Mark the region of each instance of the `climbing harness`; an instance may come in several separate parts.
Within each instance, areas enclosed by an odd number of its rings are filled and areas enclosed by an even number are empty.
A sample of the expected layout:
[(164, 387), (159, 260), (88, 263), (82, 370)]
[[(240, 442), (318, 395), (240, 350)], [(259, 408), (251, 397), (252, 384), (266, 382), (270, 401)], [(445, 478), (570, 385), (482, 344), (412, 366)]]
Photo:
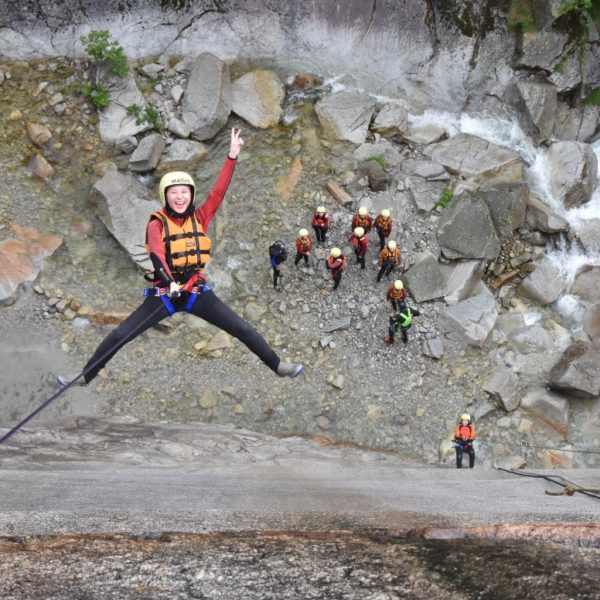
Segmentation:
[[(547, 495), (557, 496), (566, 495), (573, 496), (577, 491), (587, 496), (600, 500), (600, 489), (584, 488), (562, 476), (552, 477), (548, 475), (533, 473), (529, 473), (513, 469), (508, 469), (501, 467), (496, 467), (497, 470), (520, 476), (545, 479), (546, 480), (557, 485), (563, 486), (563, 490), (557, 493), (553, 492), (545, 491)], [(562, 482), (556, 480), (562, 478)]]

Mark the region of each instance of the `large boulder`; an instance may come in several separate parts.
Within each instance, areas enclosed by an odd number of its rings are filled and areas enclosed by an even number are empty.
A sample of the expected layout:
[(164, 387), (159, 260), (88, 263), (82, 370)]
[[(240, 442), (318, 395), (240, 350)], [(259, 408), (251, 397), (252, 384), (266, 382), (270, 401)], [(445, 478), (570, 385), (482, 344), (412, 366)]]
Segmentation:
[(548, 384), (551, 388), (573, 396), (584, 398), (590, 398), (597, 397), (600, 393), (600, 355), (595, 347), (590, 344), (581, 341), (577, 341), (566, 349), (558, 363), (550, 371)]
[(548, 257), (544, 257), (533, 271), (526, 277), (517, 288), (517, 293), (523, 297), (534, 301), (543, 306), (556, 301), (566, 288), (566, 282), (557, 265), (551, 261)]
[(569, 140), (590, 143), (598, 126), (600, 119), (600, 106), (589, 104), (573, 107), (565, 102), (559, 102), (556, 111), (553, 137), (558, 140)]
[(587, 302), (594, 303), (598, 301), (600, 289), (600, 267), (590, 267), (578, 273), (570, 290), (570, 293), (578, 296)]
[(267, 70), (254, 70), (243, 75), (233, 82), (231, 89), (231, 108), (233, 112), (255, 127), (260, 128), (274, 127), (278, 124), (282, 113), (281, 104), (285, 96), (284, 86), (275, 72)]
[(403, 276), (403, 280), (407, 289), (416, 302), (421, 302), (442, 297), (446, 294), (446, 278), (435, 256), (429, 253), (425, 253), (417, 257), (415, 263)]
[(231, 83), (228, 65), (212, 54), (208, 53), (202, 53), (195, 60), (187, 84), (182, 103), (182, 119), (190, 129), (192, 137), (200, 141), (212, 138), (226, 123), (231, 111)]
[(598, 167), (596, 155), (590, 145), (579, 142), (567, 141), (559, 141), (551, 145), (547, 153), (547, 171), (549, 175), (549, 185), (551, 194), (561, 201), (566, 208), (578, 206), (589, 201), (596, 186), (596, 180)]
[(492, 400), (498, 407), (507, 412), (512, 411), (519, 407), (520, 393), (519, 379), (517, 373), (511, 368), (504, 366), (498, 366), (491, 372), (482, 384), (482, 389), (489, 395)]
[(404, 104), (398, 101), (394, 101), (386, 104), (380, 109), (371, 126), (372, 130), (384, 136), (392, 136), (399, 133), (403, 133), (407, 128), (407, 112)]
[(145, 230), (150, 214), (161, 207), (158, 201), (151, 198), (148, 189), (133, 176), (121, 173), (115, 170), (109, 170), (92, 188), (91, 197), (96, 213), (108, 230), (141, 268), (151, 270), (152, 265), (143, 244), (145, 237)]
[(147, 172), (153, 170), (157, 165), (159, 161), (166, 144), (164, 137), (159, 133), (154, 133), (143, 138), (139, 143), (135, 149), (129, 160), (129, 169), (135, 172)]
[(133, 70), (130, 67), (125, 77), (121, 79), (114, 78), (109, 87), (109, 103), (106, 108), (98, 111), (99, 121), (98, 125), (100, 138), (105, 142), (114, 143), (119, 139), (134, 136), (150, 128), (150, 124), (145, 122), (136, 125), (136, 116), (127, 113), (127, 109), (131, 106), (137, 106), (142, 110), (147, 108), (147, 103), (137, 84)]
[(446, 140), (427, 146), (422, 152), (444, 166), (453, 174), (460, 175), (464, 178), (474, 178), (478, 181), (492, 180), (515, 181), (523, 181), (523, 161), (517, 153), (476, 136), (465, 133), (460, 133)]
[(156, 175), (160, 176), (169, 171), (185, 171), (189, 170), (199, 162), (206, 158), (208, 151), (205, 145), (200, 142), (189, 140), (178, 139), (173, 141), (163, 154), (155, 171)]
[(480, 194), (490, 211), (491, 216), (497, 232), (502, 237), (510, 237), (514, 231), (523, 225), (525, 221), (529, 191), (528, 185), (523, 182), (498, 182), (494, 181), (482, 185), (480, 189)]
[(478, 196), (466, 191), (454, 197), (444, 210), (437, 224), (437, 236), (440, 249), (447, 258), (454, 259), (494, 259), (499, 251), (500, 245), (494, 224), (487, 204)]
[(566, 398), (543, 387), (536, 387), (524, 395), (521, 399), (520, 406), (534, 416), (545, 423), (564, 437), (567, 431), (569, 415), (569, 403)]
[(449, 305), (455, 304), (471, 295), (480, 281), (483, 271), (484, 263), (476, 260), (466, 260), (464, 261), (455, 261), (450, 265), (441, 265), (444, 274), (446, 278), (446, 288), (447, 292), (444, 298), (445, 302)]
[(454, 334), (461, 340), (470, 345), (481, 347), (494, 327), (498, 314), (494, 296), (483, 283), (479, 285), (479, 293), (441, 311), (439, 315), (438, 326), (448, 333)]
[(63, 243), (63, 239), (56, 235), (45, 233), (33, 228), (24, 227), (12, 222), (11, 226), (16, 237), (4, 239), (0, 244), (0, 289), (0, 304), (10, 304), (16, 300), (18, 289), (22, 284), (35, 281), (43, 265), (43, 259), (52, 255), (57, 248)]
[(530, 193), (528, 200), (526, 218), (529, 226), (533, 229), (546, 233), (557, 233), (569, 230), (570, 226), (567, 220), (554, 211), (544, 203), (541, 199)]
[(594, 254), (600, 252), (600, 218), (593, 218), (579, 224), (576, 232), (579, 240), (585, 250), (589, 254)]
[(447, 184), (442, 181), (430, 181), (417, 176), (411, 176), (409, 192), (419, 213), (428, 213), (432, 211), (440, 198), (443, 191)]
[(393, 168), (399, 166), (402, 162), (402, 156), (397, 144), (394, 144), (385, 138), (381, 138), (373, 143), (363, 143), (354, 150), (353, 155), (353, 165), (356, 170), (361, 163), (367, 160), (377, 157), (382, 158), (386, 167)]
[(552, 134), (554, 123), (554, 117), (557, 104), (557, 92), (554, 84), (529, 80), (519, 80), (516, 84), (516, 89), (518, 93), (519, 101), (517, 105), (520, 109), (520, 120), (524, 127), (537, 142), (548, 139)]
[(376, 102), (373, 98), (365, 94), (343, 91), (326, 96), (316, 103), (315, 110), (321, 125), (326, 134), (334, 139), (350, 141), (357, 144), (361, 144), (365, 142), (371, 118), (375, 110)]

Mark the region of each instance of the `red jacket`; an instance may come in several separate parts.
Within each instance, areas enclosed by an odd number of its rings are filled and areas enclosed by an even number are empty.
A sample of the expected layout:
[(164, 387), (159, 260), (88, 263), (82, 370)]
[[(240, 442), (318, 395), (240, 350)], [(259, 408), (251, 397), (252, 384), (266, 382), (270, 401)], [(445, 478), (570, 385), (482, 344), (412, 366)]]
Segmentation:
[(398, 247), (392, 252), (386, 247), (384, 247), (379, 254), (378, 261), (378, 265), (381, 269), (383, 262), (389, 262), (393, 261), (396, 266), (400, 266), (402, 258), (401, 257), (401, 252)]
[[(205, 232), (206, 232), (216, 212), (219, 208), (223, 200), (231, 180), (236, 164), (236, 160), (227, 157), (216, 182), (214, 186), (200, 207), (195, 209), (195, 213), (198, 220), (202, 225)], [(149, 252), (155, 254), (162, 264), (167, 274), (172, 276), (166, 260), (166, 254), (162, 238), (163, 225), (159, 219), (151, 219), (147, 227), (146, 236)], [(185, 220), (185, 216), (180, 217), (167, 217), (181, 226)]]
[(332, 277), (336, 277), (337, 275), (341, 273), (346, 266), (347, 262), (345, 257), (343, 254), (336, 258), (332, 257), (331, 255), (327, 257), (326, 264), (327, 268), (331, 271)]
[(327, 212), (322, 215), (319, 215), (315, 212), (312, 217), (311, 222), (311, 226), (319, 228), (328, 229), (330, 221), (330, 216)]
[(300, 237), (296, 238), (296, 249), (298, 253), (305, 255), (309, 254), (313, 247), (313, 239), (309, 236), (304, 237)]
[(380, 215), (378, 215), (374, 222), (374, 226), (377, 230), (381, 230), (381, 234), (383, 234), (386, 238), (390, 235), (392, 227), (393, 222), (391, 216), (385, 219)]
[(368, 214), (364, 217), (361, 217), (357, 212), (353, 217), (351, 226), (353, 231), (357, 227), (362, 227), (365, 231), (365, 233), (369, 233), (372, 229), (373, 225), (373, 221), (372, 217)]
[(358, 252), (358, 255), (361, 257), (365, 255), (367, 250), (368, 244), (368, 239), (366, 235), (364, 235), (359, 239), (354, 233), (350, 236), (349, 241)]
[(475, 426), (471, 425), (464, 426), (460, 424), (458, 424), (455, 429), (455, 439), (460, 440), (474, 440), (476, 437)]
[(386, 294), (386, 298), (391, 301), (392, 300), (400, 301), (405, 300), (407, 296), (407, 291), (403, 288), (397, 291), (392, 283), (388, 289)]

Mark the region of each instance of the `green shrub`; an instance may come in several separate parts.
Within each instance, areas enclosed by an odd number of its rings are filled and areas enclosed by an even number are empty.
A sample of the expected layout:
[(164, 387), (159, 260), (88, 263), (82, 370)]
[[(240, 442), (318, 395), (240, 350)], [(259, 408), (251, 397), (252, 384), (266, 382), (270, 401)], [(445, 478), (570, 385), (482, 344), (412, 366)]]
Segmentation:
[(109, 41), (109, 32), (106, 30), (93, 30), (87, 35), (81, 36), (80, 40), (87, 54), (93, 58), (96, 62), (107, 66), (109, 75), (116, 75), (121, 78), (125, 76), (128, 68), (127, 61), (123, 48), (115, 41)]
[(161, 124), (159, 114), (154, 108), (150, 107), (143, 109), (138, 104), (134, 104), (127, 107), (127, 114), (130, 116), (134, 116), (136, 121), (136, 125), (141, 125), (145, 123), (150, 124), (153, 129), (159, 131), (161, 128)]
[(88, 82), (84, 82), (80, 88), (80, 92), (84, 95), (84, 97), (94, 104), (99, 109), (103, 109), (107, 107), (109, 103), (109, 97), (108, 92), (101, 82), (95, 85), (97, 86), (93, 86)]
[(600, 88), (595, 88), (585, 99), (585, 103), (587, 104), (596, 105), (600, 105)]
[(531, 4), (531, 0), (511, 0), (511, 4), (509, 10), (507, 24), (510, 29), (516, 30), (520, 30), (524, 32), (531, 32), (536, 31), (533, 12)]
[(435, 207), (440, 207), (445, 208), (453, 197), (453, 192), (451, 188), (445, 187), (442, 191), (439, 197), (434, 206)]

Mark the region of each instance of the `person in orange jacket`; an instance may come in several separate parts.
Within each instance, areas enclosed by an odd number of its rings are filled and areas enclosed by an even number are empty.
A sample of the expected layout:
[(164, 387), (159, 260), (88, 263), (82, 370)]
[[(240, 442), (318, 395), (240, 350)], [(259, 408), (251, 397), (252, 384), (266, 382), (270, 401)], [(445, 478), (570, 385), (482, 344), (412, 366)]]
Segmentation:
[(347, 263), (346, 259), (339, 248), (335, 247), (331, 249), (330, 254), (326, 260), (326, 267), (330, 272), (334, 283), (333, 290), (337, 289), (341, 281), (342, 275)]
[(469, 453), (469, 468), (473, 468), (475, 461), (475, 452), (473, 447), (473, 443), (476, 438), (476, 431), (469, 414), (465, 413), (461, 415), (460, 420), (455, 429), (454, 436), (454, 445), (456, 452), (456, 462), (457, 468), (462, 468), (462, 460), (464, 452)]
[(365, 269), (365, 259), (368, 246), (368, 239), (364, 229), (361, 227), (356, 227), (348, 240), (352, 244), (357, 261), (357, 264), (361, 264), (361, 270)]
[(385, 248), (382, 249), (379, 254), (378, 261), (379, 271), (377, 275), (376, 281), (380, 282), (384, 274), (387, 278), (395, 268), (400, 266), (402, 261), (401, 252), (394, 240), (390, 240)]
[(393, 223), (389, 209), (384, 209), (376, 218), (374, 222), (374, 227), (379, 237), (380, 243), (380, 250), (383, 250), (386, 244), (387, 239), (391, 233)]
[(373, 221), (372, 217), (368, 213), (367, 207), (360, 207), (353, 217), (351, 227), (353, 231), (358, 227), (362, 227), (364, 231), (367, 235), (372, 229), (373, 225)]
[(406, 303), (407, 294), (402, 281), (398, 279), (388, 288), (386, 295), (387, 300), (390, 302), (394, 311), (398, 311), (401, 303)]
[(297, 253), (293, 264), (297, 266), (303, 257), (305, 265), (308, 265), (309, 258), (311, 251), (313, 247), (313, 240), (309, 235), (307, 229), (300, 229), (298, 236), (295, 241)]
[(318, 206), (311, 219), (311, 225), (315, 233), (317, 243), (325, 243), (330, 223), (330, 215), (326, 211), (324, 206)]

